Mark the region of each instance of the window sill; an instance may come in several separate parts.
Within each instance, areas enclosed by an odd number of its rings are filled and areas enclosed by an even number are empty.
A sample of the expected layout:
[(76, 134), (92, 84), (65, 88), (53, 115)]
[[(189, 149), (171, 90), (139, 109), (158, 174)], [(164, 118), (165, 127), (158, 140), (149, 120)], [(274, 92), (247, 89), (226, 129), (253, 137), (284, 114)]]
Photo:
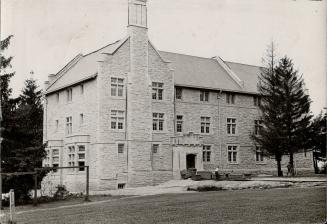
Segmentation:
[(209, 132), (211, 133), (200, 133), (200, 135), (204, 135), (207, 136), (215, 134), (213, 133)]
[(228, 165), (239, 165), (239, 163), (238, 162), (234, 163), (228, 162)]
[(169, 132), (165, 131), (152, 131), (153, 134), (167, 134)]
[(228, 137), (238, 137), (240, 135), (236, 134), (227, 134)]
[(110, 96), (110, 99), (113, 99), (122, 100), (126, 98), (125, 96)]
[(120, 130), (115, 129), (111, 129), (110, 128), (111, 132), (120, 133), (124, 133), (125, 131), (125, 129), (118, 129)]
[(256, 165), (267, 165), (267, 163), (265, 162), (256, 162)]

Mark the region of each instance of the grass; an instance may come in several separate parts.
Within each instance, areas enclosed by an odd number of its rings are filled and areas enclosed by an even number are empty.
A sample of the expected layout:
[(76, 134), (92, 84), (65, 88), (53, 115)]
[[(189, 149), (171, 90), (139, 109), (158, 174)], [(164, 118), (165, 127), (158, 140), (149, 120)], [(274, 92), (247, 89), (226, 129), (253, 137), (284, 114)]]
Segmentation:
[(48, 223), (46, 224), (63, 223), (108, 223), (112, 224), (119, 223), (140, 223), (144, 224), (161, 223), (185, 223), (189, 224), (196, 223), (272, 223), (322, 223), (325, 219), (326, 203), (326, 189), (321, 187), (317, 188), (291, 188), (283, 189), (220, 191), (215, 191), (196, 193), (176, 194), (160, 195), (120, 199), (96, 204), (90, 204), (86, 206), (82, 206), (24, 213), (16, 216), (18, 223)]

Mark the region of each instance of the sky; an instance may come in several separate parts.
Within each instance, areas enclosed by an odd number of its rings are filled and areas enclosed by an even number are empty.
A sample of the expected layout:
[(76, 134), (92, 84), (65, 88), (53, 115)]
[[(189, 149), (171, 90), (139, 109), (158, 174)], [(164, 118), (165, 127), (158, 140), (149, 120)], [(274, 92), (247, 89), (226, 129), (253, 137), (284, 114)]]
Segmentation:
[[(151, 42), (160, 50), (206, 57), (220, 56), (223, 60), (255, 65), (262, 65), (262, 59), (269, 44), (274, 41), (277, 46), (277, 52), (279, 57), (287, 56), (293, 59), (294, 67), (302, 74), (312, 102), (311, 109), (317, 115), (327, 104), (326, 91), (327, 49), (326, 39), (327, 31), (327, 1), (261, 0), (148, 0), (148, 31)], [(41, 87), (49, 74), (57, 73), (66, 63), (80, 53), (86, 54), (117, 40), (125, 37), (127, 33), (127, 0), (1, 0), (1, 40), (10, 34), (14, 35), (10, 47), (4, 54), (14, 56), (12, 63), (12, 70), (16, 72), (10, 83), (15, 96), (19, 94), (26, 78), (32, 77), (36, 79)]]

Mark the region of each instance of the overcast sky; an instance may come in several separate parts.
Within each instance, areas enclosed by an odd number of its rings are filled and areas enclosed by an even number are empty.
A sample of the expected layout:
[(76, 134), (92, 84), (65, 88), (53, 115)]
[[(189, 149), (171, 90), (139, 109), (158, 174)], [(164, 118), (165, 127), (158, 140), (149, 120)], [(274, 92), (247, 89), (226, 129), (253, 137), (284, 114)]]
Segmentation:
[[(295, 66), (303, 76), (311, 98), (313, 102), (311, 109), (316, 114), (326, 106), (326, 22), (326, 1), (257, 0), (148, 0), (148, 16), (149, 38), (158, 50), (162, 50), (199, 56), (210, 57), (218, 55), (225, 60), (256, 65), (261, 65), (261, 60), (267, 46), (272, 40), (277, 43), (279, 56), (287, 55), (293, 59)], [(34, 71), (33, 77), (37, 79), (41, 87), (49, 74), (58, 72), (67, 62), (79, 53), (88, 53), (112, 42), (122, 38), (126, 35), (127, 17), (127, 0), (2, 0), (1, 11), (1, 39), (11, 34), (15, 35), (7, 53), (15, 57), (11, 63), (16, 74), (11, 83), (16, 96), (22, 88), (24, 79), (30, 77), (30, 71)]]

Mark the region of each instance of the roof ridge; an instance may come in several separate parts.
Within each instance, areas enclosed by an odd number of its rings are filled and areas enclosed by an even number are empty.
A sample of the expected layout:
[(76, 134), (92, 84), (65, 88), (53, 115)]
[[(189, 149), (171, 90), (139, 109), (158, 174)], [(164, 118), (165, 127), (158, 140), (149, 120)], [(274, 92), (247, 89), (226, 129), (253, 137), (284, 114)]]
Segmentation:
[(243, 65), (254, 67), (257, 67), (262, 68), (262, 66), (254, 65), (243, 63), (237, 62), (227, 61), (223, 60), (227, 63), (231, 63)]
[(206, 59), (213, 59), (209, 57), (204, 57), (192, 55), (180, 53), (171, 52), (159, 50), (159, 52), (169, 53), (173, 54), (177, 54), (187, 56), (199, 58)]
[(84, 55), (82, 56), (85, 57), (89, 55), (97, 52), (109, 46), (117, 43), (123, 39), (120, 39), (112, 43), (106, 45), (96, 50), (91, 52)]

